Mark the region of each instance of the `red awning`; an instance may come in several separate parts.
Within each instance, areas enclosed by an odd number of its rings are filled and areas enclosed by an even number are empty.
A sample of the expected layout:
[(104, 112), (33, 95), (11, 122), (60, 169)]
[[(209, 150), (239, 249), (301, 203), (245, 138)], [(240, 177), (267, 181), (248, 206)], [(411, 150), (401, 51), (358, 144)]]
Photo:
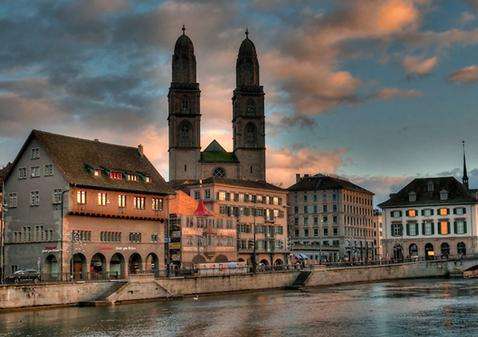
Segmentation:
[(194, 213), (194, 216), (200, 216), (204, 217), (209, 216), (213, 216), (213, 213), (208, 210), (204, 204), (203, 200), (200, 200), (198, 204), (197, 208)]

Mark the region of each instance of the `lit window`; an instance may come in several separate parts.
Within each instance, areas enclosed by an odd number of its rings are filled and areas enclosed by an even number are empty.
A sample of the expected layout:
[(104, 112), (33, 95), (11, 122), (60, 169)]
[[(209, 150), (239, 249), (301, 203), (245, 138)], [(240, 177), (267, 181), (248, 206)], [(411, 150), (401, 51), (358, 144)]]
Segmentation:
[(153, 198), (152, 201), (152, 209), (156, 211), (162, 211), (163, 209), (163, 198)]
[(107, 203), (107, 194), (103, 192), (99, 192), (98, 195), (98, 199), (97, 201), (98, 205), (103, 206), (105, 206)]
[(146, 176), (145, 178), (144, 178), (146, 183), (150, 183), (151, 182), (151, 178)]
[(126, 195), (121, 194), (119, 195), (118, 196), (118, 207), (123, 208), (127, 207), (126, 206)]
[(417, 213), (415, 209), (409, 209), (408, 212), (408, 217), (416, 217), (417, 215)]
[(134, 205), (136, 209), (140, 209), (141, 210), (145, 209), (145, 197), (134, 197)]
[(438, 213), (439, 213), (440, 216), (445, 216), (449, 214), (449, 212), (448, 208), (440, 208)]
[(109, 175), (111, 179), (118, 180), (122, 180), (123, 176), (121, 172), (113, 171), (109, 173)]
[(445, 235), (449, 234), (449, 222), (444, 220), (443, 220), (439, 222), (440, 230), (440, 234)]
[(86, 191), (82, 190), (78, 190), (80, 191), (77, 191), (77, 203), (80, 204), (86, 204)]
[(129, 181), (133, 181), (137, 182), (138, 180), (138, 176), (133, 174), (127, 174), (127, 180)]
[(94, 171), (94, 175), (95, 177), (99, 177), (101, 173), (99, 169), (95, 169)]

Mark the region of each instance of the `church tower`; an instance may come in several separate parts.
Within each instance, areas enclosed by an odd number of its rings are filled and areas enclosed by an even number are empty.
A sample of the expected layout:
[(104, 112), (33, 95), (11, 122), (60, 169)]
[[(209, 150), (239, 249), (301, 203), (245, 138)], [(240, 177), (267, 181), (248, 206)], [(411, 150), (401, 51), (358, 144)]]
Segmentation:
[(199, 85), (196, 81), (196, 62), (193, 43), (185, 33), (185, 27), (183, 26), (181, 35), (176, 42), (172, 59), (172, 80), (168, 96), (168, 107), (169, 113), (168, 117), (169, 133), (169, 180), (198, 179), (200, 152), (200, 94)]
[(246, 29), (246, 37), (242, 42), (240, 47), (236, 64), (236, 88), (233, 93), (233, 140), (234, 152), (240, 164), (239, 171), (239, 179), (265, 181), (265, 127), (264, 104), (264, 92), (259, 80), (259, 66), (255, 46), (248, 36), (248, 32)]

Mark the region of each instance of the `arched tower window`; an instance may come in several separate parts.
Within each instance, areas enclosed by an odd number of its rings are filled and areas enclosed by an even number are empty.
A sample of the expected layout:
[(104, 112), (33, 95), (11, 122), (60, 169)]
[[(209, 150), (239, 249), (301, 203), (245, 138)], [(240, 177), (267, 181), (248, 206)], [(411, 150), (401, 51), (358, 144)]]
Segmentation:
[(182, 121), (179, 126), (179, 145), (182, 146), (192, 146), (192, 126), (190, 122), (186, 121)]
[(247, 115), (255, 115), (256, 111), (256, 108), (255, 103), (253, 99), (249, 99), (247, 102), (247, 106), (246, 111)]
[(221, 167), (216, 167), (213, 171), (213, 177), (222, 178), (226, 176), (226, 174), (225, 170)]
[(248, 146), (256, 146), (257, 136), (257, 130), (256, 126), (252, 123), (248, 123), (245, 127), (245, 133), (244, 131), (245, 137), (245, 145)]
[(181, 101), (181, 113), (186, 114), (188, 114), (190, 112), (190, 108), (189, 99), (187, 97), (183, 97)]

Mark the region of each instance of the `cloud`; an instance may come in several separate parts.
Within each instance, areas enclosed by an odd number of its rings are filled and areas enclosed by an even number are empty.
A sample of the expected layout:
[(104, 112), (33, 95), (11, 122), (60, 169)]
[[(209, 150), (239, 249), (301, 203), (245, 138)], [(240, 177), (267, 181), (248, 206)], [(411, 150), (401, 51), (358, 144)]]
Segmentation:
[(435, 56), (428, 58), (422, 58), (411, 56), (407, 56), (402, 60), (402, 65), (406, 72), (408, 76), (422, 76), (427, 75), (432, 72), (438, 63), (438, 58)]
[(290, 148), (284, 148), (276, 149), (272, 148), (267, 151), (267, 172), (268, 180), (283, 187), (287, 187), (294, 183), (296, 173), (335, 173), (338, 169), (345, 161), (345, 157), (348, 149), (342, 148), (331, 150), (321, 150), (307, 147), (297, 146)]
[(374, 199), (375, 204), (377, 204), (387, 200), (389, 198), (389, 194), (398, 192), (402, 188), (413, 179), (413, 177), (405, 176), (346, 176), (349, 180), (358, 185), (367, 189), (375, 194)]
[(470, 12), (466, 11), (464, 12), (463, 12), (458, 20), (459, 23), (463, 25), (467, 24), (475, 20), (476, 19), (476, 15)]
[(478, 66), (474, 65), (470, 66), (468, 66), (458, 70), (452, 73), (447, 77), (449, 81), (454, 83), (467, 85), (468, 84), (472, 84), (478, 81)]
[(375, 94), (372, 96), (377, 99), (388, 100), (399, 97), (404, 98), (409, 98), (418, 97), (422, 95), (422, 93), (416, 90), (411, 89), (409, 90), (404, 90), (397, 88), (383, 88)]

